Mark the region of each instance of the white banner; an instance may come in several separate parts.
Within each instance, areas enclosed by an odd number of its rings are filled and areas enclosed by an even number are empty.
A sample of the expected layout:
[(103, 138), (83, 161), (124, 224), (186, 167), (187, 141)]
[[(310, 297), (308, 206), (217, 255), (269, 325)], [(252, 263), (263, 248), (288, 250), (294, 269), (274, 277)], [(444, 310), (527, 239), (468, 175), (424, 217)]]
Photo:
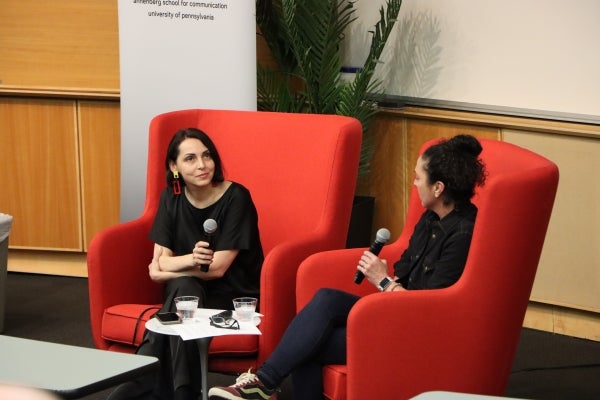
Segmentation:
[(256, 30), (255, 0), (189, 1), (181, 0), (118, 0), (119, 24), (121, 117), (121, 222), (139, 217), (145, 201), (145, 190), (148, 132), (149, 122), (157, 114), (175, 110), (193, 108), (251, 110), (256, 110)]

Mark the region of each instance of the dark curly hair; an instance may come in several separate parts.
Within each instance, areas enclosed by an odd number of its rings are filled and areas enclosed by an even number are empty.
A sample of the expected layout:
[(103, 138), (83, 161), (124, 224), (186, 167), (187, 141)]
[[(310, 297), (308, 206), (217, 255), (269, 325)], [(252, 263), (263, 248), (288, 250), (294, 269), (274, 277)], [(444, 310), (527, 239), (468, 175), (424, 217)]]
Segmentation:
[[(221, 159), (214, 143), (206, 133), (196, 128), (187, 128), (179, 130), (175, 133), (170, 142), (167, 149), (167, 153), (165, 163), (167, 184), (170, 188), (171, 183), (174, 179), (173, 175), (170, 169), (170, 162), (176, 162), (177, 158), (179, 155), (179, 147), (184, 140), (190, 138), (196, 139), (203, 143), (210, 153), (215, 165), (214, 175), (212, 179), (213, 184), (214, 183), (224, 182), (224, 176)], [(179, 179), (181, 187), (185, 187), (185, 183), (182, 177), (180, 175)]]
[(427, 148), (421, 157), (424, 163), (424, 168), (428, 176), (428, 183), (432, 184), (438, 181), (444, 183), (445, 187), (442, 197), (446, 205), (452, 202), (458, 205), (468, 202), (475, 195), (475, 186), (483, 186), (487, 175), (484, 163), (479, 157), (483, 147), (474, 136), (461, 134), (441, 141)]

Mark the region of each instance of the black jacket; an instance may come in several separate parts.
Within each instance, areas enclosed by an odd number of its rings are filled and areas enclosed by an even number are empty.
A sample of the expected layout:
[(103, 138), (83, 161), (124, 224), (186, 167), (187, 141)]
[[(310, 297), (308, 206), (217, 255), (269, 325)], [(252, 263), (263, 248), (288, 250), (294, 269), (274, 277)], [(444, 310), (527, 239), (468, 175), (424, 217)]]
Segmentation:
[(477, 212), (477, 207), (472, 202), (455, 209), (441, 220), (433, 211), (426, 211), (419, 220), (411, 237), (408, 247), (394, 266), (395, 275), (406, 289), (432, 289), (448, 287), (456, 282), (462, 274), (466, 261), (471, 241), (473, 229)]

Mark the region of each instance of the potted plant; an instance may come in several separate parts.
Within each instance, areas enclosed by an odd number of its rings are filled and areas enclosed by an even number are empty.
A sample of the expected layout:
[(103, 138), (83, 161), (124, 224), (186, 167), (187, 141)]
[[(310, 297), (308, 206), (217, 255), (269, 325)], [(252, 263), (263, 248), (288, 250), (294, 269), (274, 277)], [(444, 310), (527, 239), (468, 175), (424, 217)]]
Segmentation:
[(257, 24), (275, 62), (275, 67), (259, 65), (257, 81), (258, 110), (346, 115), (357, 118), (363, 125), (363, 144), (359, 169), (359, 176), (368, 173), (370, 159), (372, 155), (372, 142), (369, 130), (371, 120), (377, 111), (377, 98), (381, 91), (381, 82), (374, 78), (375, 69), (400, 12), (401, 0), (388, 0), (379, 10), (380, 19), (373, 29), (369, 53), (361, 68), (357, 71), (355, 79), (349, 82), (341, 79), (342, 55), (347, 28), (357, 19), (354, 1), (342, 0), (256, 0)]
[[(257, 25), (270, 51), (275, 66), (258, 64), (257, 89), (258, 110), (344, 115), (357, 118), (362, 123), (363, 139), (358, 174), (363, 177), (369, 173), (373, 149), (373, 138), (369, 131), (371, 120), (378, 110), (377, 105), (378, 96), (382, 93), (380, 81), (374, 77), (376, 67), (399, 14), (402, 0), (389, 0), (379, 9), (379, 19), (372, 31), (369, 53), (351, 81), (342, 79), (340, 74), (343, 64), (343, 52), (348, 28), (357, 19), (355, 1), (349, 0), (256, 0), (256, 11)], [(369, 243), (371, 227), (358, 228)], [(358, 247), (364, 245), (360, 239), (351, 239), (347, 247)], [(367, 212), (373, 213), (374, 198), (367, 206)], [(364, 200), (364, 196), (358, 196), (357, 200)]]

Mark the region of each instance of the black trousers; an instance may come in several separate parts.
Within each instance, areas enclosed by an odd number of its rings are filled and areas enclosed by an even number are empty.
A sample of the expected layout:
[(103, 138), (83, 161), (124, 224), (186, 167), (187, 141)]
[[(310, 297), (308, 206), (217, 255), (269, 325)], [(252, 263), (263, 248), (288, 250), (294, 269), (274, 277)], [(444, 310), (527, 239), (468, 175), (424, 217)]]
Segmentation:
[[(202, 394), (199, 350), (195, 341), (183, 341), (179, 336), (165, 335), (149, 331), (146, 331), (142, 342), (136, 352), (138, 354), (157, 357), (161, 363), (157, 375), (146, 376), (119, 386), (109, 395), (108, 400), (158, 399), (163, 400), (195, 400)], [(176, 311), (173, 299), (178, 296), (191, 295), (199, 297), (199, 307), (226, 309), (232, 309), (232, 299), (221, 296), (212, 296), (208, 299), (202, 280), (192, 277), (180, 277), (166, 282), (164, 290), (164, 302), (160, 312)]]

